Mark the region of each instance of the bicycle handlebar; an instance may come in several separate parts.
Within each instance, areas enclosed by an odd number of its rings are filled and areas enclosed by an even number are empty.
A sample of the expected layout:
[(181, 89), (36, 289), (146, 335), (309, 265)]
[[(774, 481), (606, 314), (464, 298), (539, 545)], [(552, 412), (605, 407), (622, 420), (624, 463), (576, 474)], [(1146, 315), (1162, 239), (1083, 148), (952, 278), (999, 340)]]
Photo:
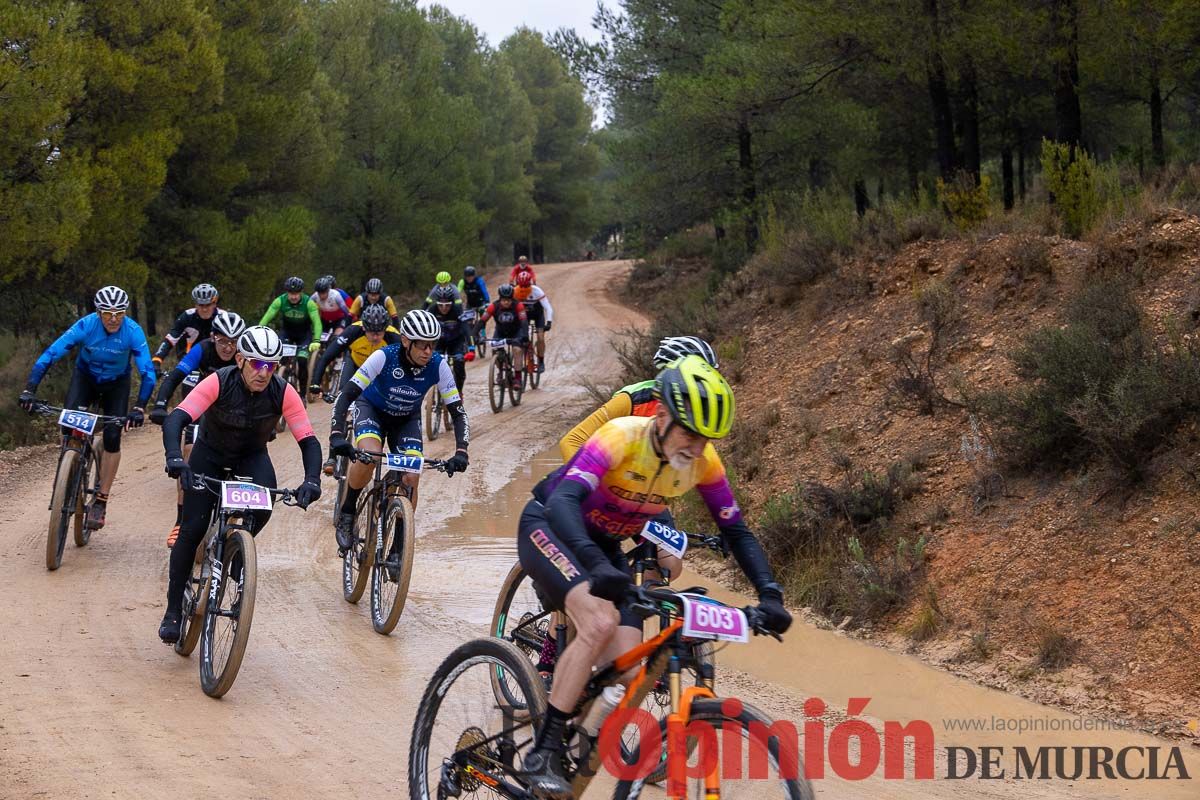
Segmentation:
[[(696, 586), (681, 590), (674, 590), (666, 588), (655, 588), (654, 584), (639, 586), (631, 587), (626, 590), (626, 595), (632, 602), (630, 609), (641, 616), (649, 617), (660, 613), (662, 604), (669, 604), (677, 609), (682, 606), (680, 594), (708, 594), (704, 587)], [(770, 636), (778, 641), (782, 641), (781, 635), (765, 627), (765, 614), (757, 606), (749, 605), (741, 608), (747, 619), (747, 623), (755, 635), (763, 635)]]
[[(363, 463), (370, 463), (381, 460), (388, 453), (376, 453), (356, 448), (353, 460)], [(432, 469), (445, 472), (446, 461), (438, 459), (423, 459), (422, 469)]]
[[(215, 493), (219, 493), (221, 484), (227, 481), (200, 473), (193, 473), (193, 484), (191, 488), (199, 490), (205, 488)], [(286, 505), (293, 506), (297, 505), (296, 493), (293, 489), (262, 487), (267, 489), (271, 496), (279, 499)]]
[[(51, 405), (45, 401), (35, 400), (33, 405), (30, 410), (30, 413), (38, 413), (47, 415), (54, 414), (58, 414), (64, 411), (79, 411), (79, 409), (68, 409)], [(127, 416), (117, 416), (98, 414), (97, 417), (101, 423), (124, 422), (127, 420)], [(83, 413), (92, 413), (84, 411)]]

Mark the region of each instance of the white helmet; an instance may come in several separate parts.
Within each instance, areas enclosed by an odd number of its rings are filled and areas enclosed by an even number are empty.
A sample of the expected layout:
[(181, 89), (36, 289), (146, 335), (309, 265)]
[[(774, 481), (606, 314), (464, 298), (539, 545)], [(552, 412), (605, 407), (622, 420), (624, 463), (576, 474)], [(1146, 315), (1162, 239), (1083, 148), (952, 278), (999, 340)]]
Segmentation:
[(411, 340), (424, 341), (437, 341), (441, 335), (441, 325), (434, 315), (427, 311), (419, 309), (414, 309), (406, 314), (401, 321), (399, 332)]
[(219, 310), (213, 320), (212, 327), (215, 332), (234, 340), (236, 340), (246, 329), (246, 324), (240, 315), (230, 311)]
[(238, 340), (237, 348), (239, 353), (244, 357), (266, 361), (280, 362), (282, 358), (282, 343), (278, 335), (273, 329), (263, 326), (254, 326), (246, 329)]
[(118, 287), (110, 285), (102, 288), (94, 295), (94, 303), (97, 311), (112, 311), (127, 310), (129, 303), (129, 298), (127, 293)]
[(694, 336), (665, 337), (660, 341), (659, 346), (653, 357), (653, 362), (656, 369), (662, 370), (675, 361), (688, 355), (699, 355), (715, 369), (719, 369), (718, 360), (711, 346), (702, 339)]
[(212, 285), (208, 283), (201, 283), (192, 290), (192, 298), (197, 304), (206, 305), (215, 301), (218, 295), (217, 289)]

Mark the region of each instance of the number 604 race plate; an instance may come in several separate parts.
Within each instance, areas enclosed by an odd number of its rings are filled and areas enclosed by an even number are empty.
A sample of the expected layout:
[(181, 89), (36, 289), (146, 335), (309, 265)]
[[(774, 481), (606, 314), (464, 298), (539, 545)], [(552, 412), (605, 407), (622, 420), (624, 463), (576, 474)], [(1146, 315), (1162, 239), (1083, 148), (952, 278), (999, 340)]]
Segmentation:
[(684, 621), (682, 636), (699, 639), (712, 639), (743, 643), (747, 643), (749, 636), (749, 626), (744, 612), (740, 609), (724, 605), (710, 598), (697, 595), (685, 595), (679, 595), (684, 604)]
[(243, 482), (222, 482), (222, 507), (228, 509), (265, 510), (271, 510), (271, 498), (270, 493), (265, 487)]

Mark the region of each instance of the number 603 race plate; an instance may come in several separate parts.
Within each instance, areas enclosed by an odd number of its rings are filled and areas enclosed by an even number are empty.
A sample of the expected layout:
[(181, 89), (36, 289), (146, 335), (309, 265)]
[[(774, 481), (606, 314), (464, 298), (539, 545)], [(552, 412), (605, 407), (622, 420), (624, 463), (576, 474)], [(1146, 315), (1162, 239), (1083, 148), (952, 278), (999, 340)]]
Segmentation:
[(684, 621), (682, 636), (699, 639), (710, 639), (746, 643), (749, 638), (749, 627), (745, 614), (741, 609), (724, 605), (713, 599), (697, 595), (680, 594), (684, 607)]
[(228, 509), (271, 510), (271, 499), (270, 492), (264, 487), (253, 484), (241, 482), (222, 482), (221, 507)]

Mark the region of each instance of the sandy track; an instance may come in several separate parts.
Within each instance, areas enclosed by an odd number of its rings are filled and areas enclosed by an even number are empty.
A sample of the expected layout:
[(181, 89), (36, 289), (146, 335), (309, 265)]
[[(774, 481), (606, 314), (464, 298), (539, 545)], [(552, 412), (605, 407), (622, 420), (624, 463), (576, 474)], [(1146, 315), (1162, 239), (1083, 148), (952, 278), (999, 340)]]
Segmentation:
[[(177, 798), (210, 789), (237, 798), (381, 797), (407, 793), (405, 767), (414, 706), (440, 657), (468, 637), (484, 634), (497, 588), (513, 558), (512, 529), (528, 486), (553, 463), (556, 453), (536, 459), (589, 404), (579, 380), (604, 380), (615, 370), (607, 334), (638, 318), (608, 300), (602, 288), (628, 267), (624, 262), (540, 266), (539, 279), (557, 306), (545, 388), (527, 394), (521, 406), (493, 416), (486, 401), (486, 364), (470, 365), (466, 393), (473, 434), (471, 471), (451, 479), (428, 473), (423, 481), (418, 546), (409, 603), (392, 637), (373, 634), (364, 609), (343, 602), (330, 522), (332, 487), (308, 513), (281, 508), (259, 540), (259, 586), (253, 629), (240, 675), (226, 699), (214, 702), (199, 690), (196, 658), (180, 659), (154, 635), (164, 604), (167, 550), (162, 545), (174, 513), (174, 488), (162, 472), (162, 450), (157, 428), (129, 436), (107, 526), (81, 551), (68, 544), (62, 569), (46, 573), (42, 554), (54, 450), (26, 449), (18, 466), (0, 475), (6, 502), (0, 520), (0, 798)], [(761, 640), (721, 655), (720, 685), (782, 718), (801, 722), (803, 700), (815, 694), (842, 711), (849, 697), (872, 697), (868, 718), (933, 721), (940, 753), (945, 745), (1166, 745), (1146, 737), (1119, 733), (1030, 736), (948, 735), (937, 723), (956, 716), (1071, 717), (1061, 712), (969, 684), (909, 658), (806, 626), (797, 626), (783, 645)], [(819, 797), (1196, 797), (1193, 782), (931, 781), (843, 782), (832, 778), (817, 783)], [(287, 435), (271, 449), (282, 484), (299, 482), (299, 453)], [(322, 439), (328, 430), (327, 406), (316, 406), (312, 413)], [(426, 449), (433, 456), (448, 454), (453, 437), (444, 437)]]

